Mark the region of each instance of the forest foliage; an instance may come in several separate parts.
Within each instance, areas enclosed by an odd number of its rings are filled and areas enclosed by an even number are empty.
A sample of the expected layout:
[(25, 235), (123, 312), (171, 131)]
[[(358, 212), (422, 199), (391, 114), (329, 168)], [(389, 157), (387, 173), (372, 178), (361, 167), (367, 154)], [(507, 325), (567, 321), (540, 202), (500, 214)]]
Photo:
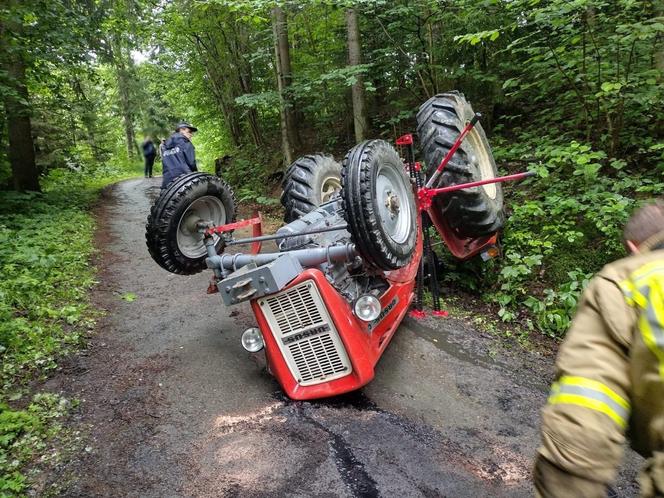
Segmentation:
[[(357, 140), (356, 98), (364, 99), (365, 137), (390, 140), (415, 129), (414, 117), (419, 106), (434, 94), (458, 88), (481, 114), (501, 173), (535, 170), (539, 177), (505, 187), (508, 218), (503, 237), (504, 258), (488, 265), (447, 263), (446, 290), (452, 294), (462, 290), (491, 304), (500, 318), (558, 338), (565, 332), (584, 284), (603, 264), (622, 255), (620, 228), (636, 204), (664, 192), (664, 6), (655, 0), (317, 0), (276, 2), (263, 0), (104, 0), (9, 0), (0, 6), (0, 247), (0, 353), (3, 363), (1, 403), (6, 403), (35, 372), (53, 367), (56, 356), (78, 341), (88, 319), (81, 301), (93, 279), (89, 265), (92, 225), (86, 212), (94, 187), (135, 167), (143, 137), (164, 138), (178, 120), (189, 120), (200, 129), (194, 140), (201, 167), (213, 172), (215, 159), (230, 155), (222, 174), (244, 198), (272, 204), (288, 158), (323, 151), (340, 159)], [(22, 436), (11, 430), (0, 437), (0, 465)], [(360, 51), (349, 59), (350, 16), (356, 17)], [(23, 485), (15, 470), (1, 477), (0, 493)], [(23, 183), (30, 172), (28, 156), (34, 154), (34, 183)], [(43, 189), (44, 193), (10, 191)]]

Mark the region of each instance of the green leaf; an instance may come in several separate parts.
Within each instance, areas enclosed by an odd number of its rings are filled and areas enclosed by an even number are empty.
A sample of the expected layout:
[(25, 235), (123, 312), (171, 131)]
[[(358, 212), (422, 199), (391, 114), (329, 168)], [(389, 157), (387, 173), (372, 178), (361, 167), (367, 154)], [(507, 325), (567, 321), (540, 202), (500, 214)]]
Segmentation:
[(122, 295), (121, 298), (122, 299), (128, 302), (132, 302), (136, 300), (137, 299), (137, 295), (131, 292), (127, 292)]

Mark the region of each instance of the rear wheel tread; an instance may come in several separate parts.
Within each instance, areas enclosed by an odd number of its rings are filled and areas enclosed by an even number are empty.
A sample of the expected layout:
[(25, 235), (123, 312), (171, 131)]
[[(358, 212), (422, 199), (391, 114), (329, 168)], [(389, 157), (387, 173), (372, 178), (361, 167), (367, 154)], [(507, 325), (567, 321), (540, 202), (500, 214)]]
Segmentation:
[[(418, 133), (421, 139), (421, 148), (426, 166), (427, 176), (430, 177), (451, 148), (461, 130), (472, 116), (472, 109), (460, 92), (454, 91), (434, 96), (422, 105), (417, 115)], [(496, 232), (502, 228), (504, 221), (502, 190), (499, 183), (496, 187), (496, 197), (492, 200), (482, 187), (463, 190), (434, 198), (433, 207), (441, 212), (450, 226), (462, 237), (477, 237)], [(470, 157), (479, 157), (468, 140), (465, 140), (452, 158), (439, 178), (436, 186), (448, 186), (481, 179), (481, 169), (470, 161)], [(497, 172), (490, 149), (482, 128), (479, 122), (475, 127), (479, 142), (484, 146), (495, 176)]]

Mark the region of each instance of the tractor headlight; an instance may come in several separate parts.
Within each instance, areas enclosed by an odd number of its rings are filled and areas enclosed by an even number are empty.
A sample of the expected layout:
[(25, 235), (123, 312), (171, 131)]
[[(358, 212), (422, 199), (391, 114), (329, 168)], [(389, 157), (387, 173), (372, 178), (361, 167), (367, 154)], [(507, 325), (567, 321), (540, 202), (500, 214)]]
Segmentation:
[(241, 344), (245, 350), (251, 353), (255, 353), (261, 351), (264, 347), (264, 340), (260, 331), (258, 328), (253, 327), (244, 331), (241, 337)]
[(354, 312), (357, 317), (363, 321), (370, 322), (378, 318), (381, 311), (381, 305), (379, 300), (374, 295), (363, 295), (356, 300), (354, 306)]

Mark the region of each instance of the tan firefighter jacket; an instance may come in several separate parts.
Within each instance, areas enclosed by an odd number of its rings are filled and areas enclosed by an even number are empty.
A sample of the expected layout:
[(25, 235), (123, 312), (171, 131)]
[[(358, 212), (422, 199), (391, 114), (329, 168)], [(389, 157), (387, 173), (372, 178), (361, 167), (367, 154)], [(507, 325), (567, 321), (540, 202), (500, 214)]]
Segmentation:
[(635, 450), (648, 459), (639, 478), (642, 496), (664, 496), (664, 244), (664, 231), (649, 245), (657, 249), (630, 256), (605, 266), (591, 282), (584, 293), (572, 325), (560, 350), (556, 364), (556, 380), (542, 414), (542, 442), (534, 469), (536, 495), (547, 497), (607, 497), (607, 486), (615, 479), (616, 469), (621, 459), (626, 434)]

